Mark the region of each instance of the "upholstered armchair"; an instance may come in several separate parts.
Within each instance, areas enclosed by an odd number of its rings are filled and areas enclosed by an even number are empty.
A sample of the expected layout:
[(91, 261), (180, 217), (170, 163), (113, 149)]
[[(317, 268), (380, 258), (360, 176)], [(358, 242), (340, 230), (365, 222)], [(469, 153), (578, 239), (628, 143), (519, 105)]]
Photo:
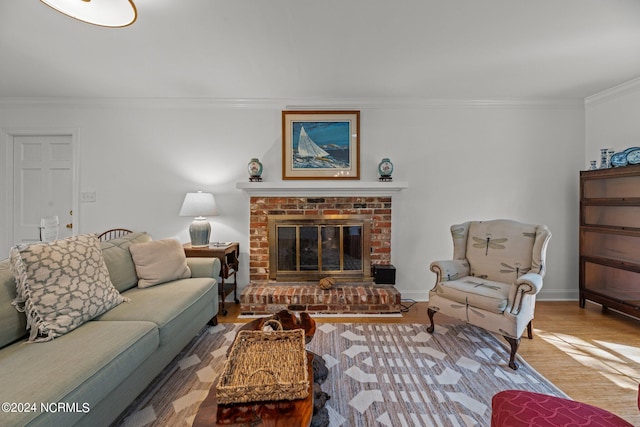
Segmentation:
[(547, 246), (552, 235), (546, 226), (525, 224), (510, 220), (473, 221), (451, 226), (454, 249), (453, 260), (432, 262), (430, 268), (437, 276), (435, 285), (429, 293), (429, 305), (428, 314), (430, 321), (429, 332), (434, 333), (434, 314), (438, 312), (465, 322), (502, 335), (510, 345), (511, 351), (509, 365), (514, 370), (519, 368), (515, 358), (523, 333), (527, 329), (529, 339), (533, 337), (531, 324), (534, 314), (536, 296), (542, 288), (546, 265), (545, 261)]

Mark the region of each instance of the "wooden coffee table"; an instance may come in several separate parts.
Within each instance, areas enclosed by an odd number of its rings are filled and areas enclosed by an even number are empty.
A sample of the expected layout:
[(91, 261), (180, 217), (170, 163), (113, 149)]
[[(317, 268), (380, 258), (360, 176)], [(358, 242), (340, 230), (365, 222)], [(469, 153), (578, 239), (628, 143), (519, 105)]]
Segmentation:
[[(307, 367), (309, 371), (309, 393), (307, 398), (288, 401), (271, 401), (229, 404), (218, 404), (216, 396), (216, 384), (212, 385), (208, 395), (201, 405), (197, 413), (192, 426), (197, 427), (225, 426), (299, 427), (308, 427), (311, 422), (314, 407), (313, 396), (313, 353), (307, 352)], [(241, 328), (248, 330), (262, 330), (265, 318), (254, 320)], [(307, 316), (307, 323), (304, 327), (308, 338), (310, 333), (308, 321), (312, 321), (313, 332), (315, 332), (315, 322)], [(282, 321), (284, 329), (291, 328), (290, 322)]]

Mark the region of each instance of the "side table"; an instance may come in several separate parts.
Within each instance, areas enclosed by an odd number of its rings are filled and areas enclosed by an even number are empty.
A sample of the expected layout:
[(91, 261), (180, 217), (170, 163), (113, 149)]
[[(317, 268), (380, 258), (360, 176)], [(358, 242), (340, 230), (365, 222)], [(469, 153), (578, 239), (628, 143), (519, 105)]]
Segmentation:
[[(218, 258), (221, 262), (220, 281), (218, 290), (219, 296), (220, 312), (226, 317), (225, 299), (232, 291), (234, 294), (234, 304), (240, 304), (237, 295), (237, 273), (239, 265), (239, 242), (225, 242), (223, 243), (210, 243), (209, 246), (199, 247), (192, 247), (191, 243), (187, 243), (183, 245), (186, 257), (197, 257)], [(233, 283), (225, 283), (225, 279), (227, 279), (233, 275)]]

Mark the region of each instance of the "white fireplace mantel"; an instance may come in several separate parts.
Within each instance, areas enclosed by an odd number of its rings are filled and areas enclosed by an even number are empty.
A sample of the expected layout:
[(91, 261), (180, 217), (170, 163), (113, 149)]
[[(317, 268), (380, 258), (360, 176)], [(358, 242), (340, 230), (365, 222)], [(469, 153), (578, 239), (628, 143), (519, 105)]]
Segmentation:
[(407, 188), (409, 183), (396, 181), (386, 182), (373, 181), (329, 180), (321, 180), (317, 181), (309, 180), (295, 180), (297, 181), (251, 182), (236, 182), (236, 188), (245, 191), (248, 195), (253, 196), (275, 197), (278, 196), (311, 197), (323, 196), (327, 197), (334, 196), (391, 196)]

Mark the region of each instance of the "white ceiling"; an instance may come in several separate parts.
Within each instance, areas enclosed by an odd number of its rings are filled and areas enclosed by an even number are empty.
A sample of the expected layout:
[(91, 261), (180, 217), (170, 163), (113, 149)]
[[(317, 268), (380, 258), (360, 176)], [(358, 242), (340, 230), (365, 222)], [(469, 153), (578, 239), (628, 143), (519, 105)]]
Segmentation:
[(88, 25), (62, 15), (37, 0), (0, 0), (0, 97), (99, 97), (245, 99), (414, 99), (583, 98), (640, 76), (640, 0), (135, 0), (139, 18), (130, 28), (110, 29)]

